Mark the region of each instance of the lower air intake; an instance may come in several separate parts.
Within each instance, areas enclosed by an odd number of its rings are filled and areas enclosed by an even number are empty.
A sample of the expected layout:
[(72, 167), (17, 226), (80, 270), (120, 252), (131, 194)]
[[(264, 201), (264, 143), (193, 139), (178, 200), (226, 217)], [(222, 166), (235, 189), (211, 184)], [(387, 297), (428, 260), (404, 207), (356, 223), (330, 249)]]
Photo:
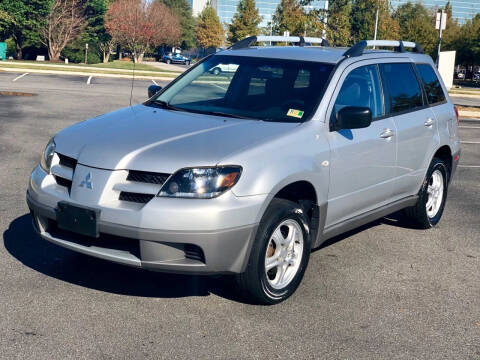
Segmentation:
[(155, 195), (151, 194), (136, 193), (128, 192), (121, 192), (119, 198), (119, 200), (132, 202), (141, 203), (146, 203), (150, 201)]

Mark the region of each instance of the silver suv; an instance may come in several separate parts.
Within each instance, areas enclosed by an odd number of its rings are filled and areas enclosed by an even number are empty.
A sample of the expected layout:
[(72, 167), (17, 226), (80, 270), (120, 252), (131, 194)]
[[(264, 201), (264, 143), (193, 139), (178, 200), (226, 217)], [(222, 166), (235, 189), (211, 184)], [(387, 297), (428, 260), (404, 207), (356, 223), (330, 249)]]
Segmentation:
[[(459, 161), (458, 115), (429, 56), (424, 55), (418, 44), (399, 41), (363, 41), (348, 49), (330, 48), (321, 39), (294, 37), (250, 37), (201, 61), (162, 89), (149, 89), (154, 95), (146, 102), (76, 124), (61, 131), (47, 145), (39, 165), (32, 172), (26, 197), (36, 229), (44, 239), (75, 251), (134, 267), (167, 272), (205, 274), (234, 274), (242, 292), (251, 301), (266, 304), (278, 303), (292, 294), (299, 285), (308, 263), (311, 250), (336, 235), (402, 209), (415, 225), (425, 229), (436, 225), (441, 218), (447, 195), (447, 188)], [(291, 42), (296, 46), (252, 47), (254, 43), (267, 41)], [(391, 47), (394, 51), (366, 50), (370, 46)], [(233, 71), (213, 73), (212, 69), (227, 67)], [(319, 42), (322, 46), (305, 46)]]

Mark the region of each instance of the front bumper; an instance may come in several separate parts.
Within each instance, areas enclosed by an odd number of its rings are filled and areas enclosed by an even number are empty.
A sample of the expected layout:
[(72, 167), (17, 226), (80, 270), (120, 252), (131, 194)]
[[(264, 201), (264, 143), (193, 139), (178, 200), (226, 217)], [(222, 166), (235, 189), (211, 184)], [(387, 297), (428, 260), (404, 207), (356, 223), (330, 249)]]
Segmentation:
[[(155, 199), (141, 208), (120, 206), (116, 203), (86, 203), (81, 201), (82, 197), (72, 199), (63, 189), (57, 189), (57, 185), (50, 180), (50, 176), (37, 167), (32, 173), (26, 200), (32, 214), (35, 230), (45, 239), (60, 246), (85, 254), (130, 266), (166, 272), (207, 274), (222, 273), (241, 273), (245, 269), (258, 225), (257, 217), (265, 197), (253, 197), (249, 199), (236, 198), (233, 194), (224, 194), (220, 198), (208, 200), (180, 199)], [(102, 212), (97, 225), (101, 238), (96, 239), (72, 233), (56, 228), (56, 203), (66, 200), (79, 206), (94, 207)], [(179, 200), (176, 207), (172, 201)]]

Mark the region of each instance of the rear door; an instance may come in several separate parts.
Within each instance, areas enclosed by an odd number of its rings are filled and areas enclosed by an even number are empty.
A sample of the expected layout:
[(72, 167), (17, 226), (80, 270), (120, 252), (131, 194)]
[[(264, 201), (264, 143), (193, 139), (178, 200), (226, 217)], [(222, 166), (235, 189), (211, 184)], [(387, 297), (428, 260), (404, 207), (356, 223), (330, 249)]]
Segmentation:
[(358, 215), (381, 206), (390, 201), (392, 186), (395, 174), (395, 125), (393, 119), (385, 116), (384, 104), (382, 90), (378, 68), (376, 64), (364, 65), (354, 64), (347, 68), (343, 74), (335, 91), (327, 113), (331, 123), (335, 121), (337, 112), (345, 106), (354, 106), (369, 107), (372, 112), (373, 120), (369, 128), (353, 129), (345, 129), (337, 131), (329, 131), (328, 136), (331, 151), (330, 164), (330, 180), (326, 226), (331, 226)]
[(410, 62), (403, 62), (399, 63), (392, 63), (380, 64), (381, 74), (385, 92), (387, 111), (394, 119), (397, 132), (397, 156), (394, 185), (392, 194), (393, 200), (416, 194), (419, 189), (438, 139), (437, 123), (435, 115), (428, 105), (414, 64)]

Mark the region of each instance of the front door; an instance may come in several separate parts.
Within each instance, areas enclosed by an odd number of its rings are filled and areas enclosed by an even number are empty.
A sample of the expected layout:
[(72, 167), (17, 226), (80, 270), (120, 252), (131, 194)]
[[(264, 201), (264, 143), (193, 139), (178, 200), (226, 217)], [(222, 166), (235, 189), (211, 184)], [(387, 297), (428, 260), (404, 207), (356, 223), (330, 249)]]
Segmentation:
[(381, 206), (389, 202), (392, 191), (392, 185), (395, 175), (396, 151), (396, 130), (394, 120), (385, 116), (385, 110), (378, 66), (374, 64), (347, 68), (340, 80), (341, 88), (336, 90), (338, 95), (334, 95), (335, 102), (331, 109), (331, 121), (335, 121), (336, 113), (345, 106), (354, 106), (369, 107), (372, 112), (373, 121), (368, 128), (354, 129), (346, 129), (338, 131), (331, 131), (328, 135), (331, 153), (330, 162), (330, 181), (326, 227), (331, 226), (358, 215)]

